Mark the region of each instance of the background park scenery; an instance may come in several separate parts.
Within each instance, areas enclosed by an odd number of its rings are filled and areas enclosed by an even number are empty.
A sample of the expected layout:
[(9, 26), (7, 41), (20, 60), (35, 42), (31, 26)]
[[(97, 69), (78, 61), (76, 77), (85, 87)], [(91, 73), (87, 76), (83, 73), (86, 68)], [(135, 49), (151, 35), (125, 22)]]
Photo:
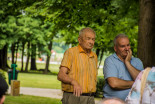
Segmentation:
[[(97, 91), (99, 92), (97, 97), (99, 97), (102, 92), (102, 87), (104, 83), (102, 68), (104, 64), (104, 59), (112, 53), (114, 52), (113, 47), (113, 39), (117, 34), (122, 33), (128, 35), (133, 53), (133, 55), (141, 59), (145, 67), (143, 68), (155, 66), (155, 46), (154, 48), (155, 40), (155, 2), (152, 0), (1, 0), (0, 3), (0, 72), (6, 79), (8, 82), (8, 75), (7, 71), (11, 68), (11, 64), (17, 64), (16, 70), (19, 70), (18, 77), (21, 87), (45, 88), (54, 89), (61, 89), (61, 85), (57, 78), (57, 74), (59, 70), (59, 65), (63, 56), (65, 50), (78, 44), (78, 31), (84, 27), (90, 27), (95, 30), (96, 34), (96, 38), (95, 43), (93, 50), (98, 56), (98, 78)], [(14, 96), (6, 95), (6, 104), (50, 104), (61, 104), (60, 99), (55, 99), (32, 96), (26, 95)]]

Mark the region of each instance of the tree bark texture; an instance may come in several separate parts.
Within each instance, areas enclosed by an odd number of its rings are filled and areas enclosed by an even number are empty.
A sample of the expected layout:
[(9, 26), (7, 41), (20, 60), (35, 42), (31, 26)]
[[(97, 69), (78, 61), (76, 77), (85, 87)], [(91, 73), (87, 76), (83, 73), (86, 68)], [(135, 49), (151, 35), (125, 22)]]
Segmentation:
[(138, 42), (138, 56), (142, 61), (144, 65), (144, 69), (146, 67), (150, 67), (155, 66), (155, 0), (140, 0), (140, 18), (139, 25)]
[(1, 69), (5, 69), (8, 68), (7, 65), (7, 50), (8, 46), (6, 44), (0, 51), (0, 67)]
[(25, 44), (26, 43), (22, 42), (22, 50), (21, 63), (21, 70), (23, 73), (23, 68), (24, 66), (23, 65), (24, 53)]
[(31, 45), (32, 50), (31, 48), (32, 51), (31, 52), (31, 66), (30, 70), (37, 70), (36, 63), (36, 45)]
[(15, 43), (13, 43), (11, 47), (12, 57), (12, 64), (16, 63), (14, 61), (15, 48)]
[[(49, 55), (47, 54), (46, 64), (44, 72), (46, 74), (47, 73), (49, 69), (49, 65), (51, 54)], [(50, 51), (51, 52), (52, 47), (52, 43), (53, 37), (52, 40), (51, 39), (49, 46), (48, 44), (48, 48)]]
[(30, 49), (30, 42), (28, 42), (27, 49), (27, 57), (25, 69), (25, 72), (28, 72), (28, 67), (30, 55), (30, 51), (29, 53)]
[(15, 65), (17, 62), (18, 54), (19, 42), (18, 43), (17, 41), (15, 50), (16, 56)]

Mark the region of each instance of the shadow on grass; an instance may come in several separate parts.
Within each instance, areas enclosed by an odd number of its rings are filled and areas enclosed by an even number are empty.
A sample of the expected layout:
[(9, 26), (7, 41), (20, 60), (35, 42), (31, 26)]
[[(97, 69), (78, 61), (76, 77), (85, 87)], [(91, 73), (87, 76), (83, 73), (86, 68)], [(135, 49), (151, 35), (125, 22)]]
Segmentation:
[(46, 73), (44, 73), (44, 69), (40, 69), (38, 70), (30, 70), (27, 72), (23, 71), (19, 71), (20, 73), (24, 73), (35, 74), (40, 74), (51, 75), (55, 75), (55, 76), (59, 73), (57, 72), (53, 72), (49, 71)]

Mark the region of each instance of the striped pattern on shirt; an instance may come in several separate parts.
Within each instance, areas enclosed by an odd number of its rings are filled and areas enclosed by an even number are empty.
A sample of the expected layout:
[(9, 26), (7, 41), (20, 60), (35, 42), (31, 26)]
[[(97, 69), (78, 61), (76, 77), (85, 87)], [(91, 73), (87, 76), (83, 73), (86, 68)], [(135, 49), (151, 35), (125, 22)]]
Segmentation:
[[(68, 72), (69, 77), (77, 81), (80, 85), (82, 87), (83, 93), (88, 93), (97, 91), (96, 90), (97, 74), (97, 57), (95, 53), (91, 51), (90, 55), (88, 56), (85, 52), (81, 47), (79, 44), (78, 46), (74, 47), (71, 48), (67, 50), (64, 54), (63, 60), (62, 60), (60, 68), (61, 67), (63, 66), (68, 68), (69, 69)], [(69, 84), (62, 83), (62, 90), (65, 91), (69, 92), (73, 92), (73, 86)]]

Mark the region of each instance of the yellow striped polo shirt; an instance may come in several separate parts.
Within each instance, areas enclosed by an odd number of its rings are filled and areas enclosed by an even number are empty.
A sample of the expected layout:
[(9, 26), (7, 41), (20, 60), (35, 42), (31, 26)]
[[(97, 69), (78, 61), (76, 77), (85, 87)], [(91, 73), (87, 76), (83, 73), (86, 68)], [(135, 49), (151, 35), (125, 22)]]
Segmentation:
[[(90, 55), (88, 56), (85, 52), (81, 47), (79, 44), (78, 46), (70, 48), (64, 53), (64, 56), (62, 60), (60, 68), (61, 67), (67, 67), (69, 69), (68, 72), (69, 77), (77, 81), (80, 85), (82, 87), (83, 93), (88, 93), (97, 91), (96, 90), (97, 74), (97, 55), (93, 52), (91, 51)], [(73, 86), (69, 84), (66, 84), (62, 82), (62, 90), (68, 92), (73, 92)]]

